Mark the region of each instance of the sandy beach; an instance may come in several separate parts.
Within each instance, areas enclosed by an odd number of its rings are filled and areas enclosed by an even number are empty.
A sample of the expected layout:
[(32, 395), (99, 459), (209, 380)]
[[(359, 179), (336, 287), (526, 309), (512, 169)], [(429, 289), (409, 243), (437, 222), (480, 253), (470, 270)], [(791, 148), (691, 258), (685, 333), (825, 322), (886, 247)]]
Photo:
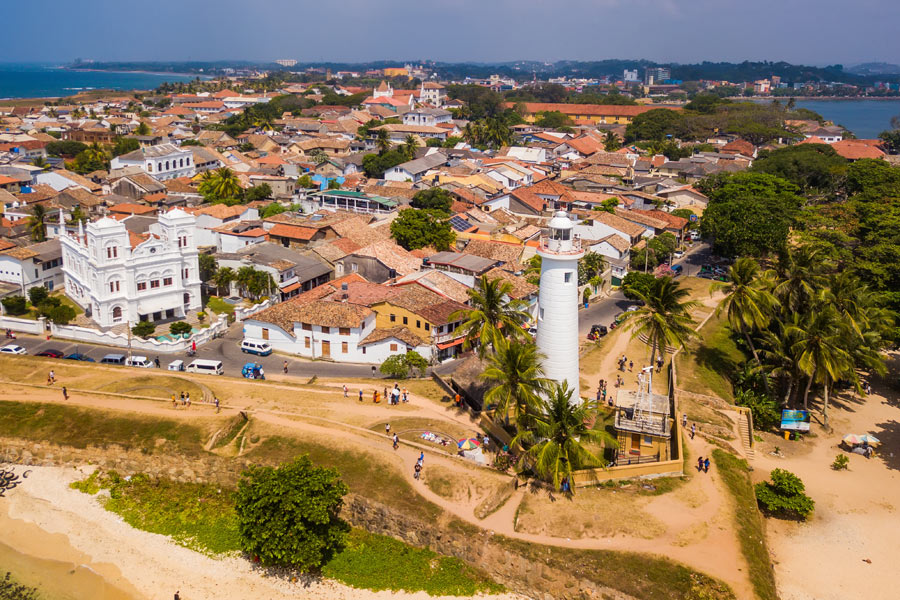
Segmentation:
[[(177, 590), (183, 600), (220, 600), (224, 598), (289, 599), (303, 598), (329, 600), (423, 600), (436, 597), (421, 593), (376, 592), (356, 589), (329, 580), (293, 581), (269, 575), (239, 557), (214, 559), (179, 546), (163, 536), (136, 530), (102, 507), (97, 498), (69, 488), (70, 483), (86, 476), (91, 469), (69, 469), (53, 467), (29, 467), (28, 479), (0, 499), (0, 528), (6, 548), (0, 547), (0, 557), (49, 569), (40, 583), (68, 590), (66, 598), (100, 600), (151, 600), (171, 598)], [(515, 600), (520, 596), (509, 594), (484, 597), (499, 600)], [(19, 466), (14, 469), (21, 475), (26, 468)]]

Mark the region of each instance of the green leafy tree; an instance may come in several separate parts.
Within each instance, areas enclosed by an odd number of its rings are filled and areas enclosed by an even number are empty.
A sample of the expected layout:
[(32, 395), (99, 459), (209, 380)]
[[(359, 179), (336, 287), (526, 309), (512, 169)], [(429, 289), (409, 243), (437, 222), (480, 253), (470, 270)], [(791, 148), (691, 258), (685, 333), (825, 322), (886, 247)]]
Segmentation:
[(654, 275), (649, 273), (644, 273), (637, 271), (629, 271), (622, 280), (622, 291), (626, 298), (633, 300), (637, 300), (641, 297), (637, 293), (644, 295), (648, 294), (653, 283), (656, 279)]
[(88, 148), (88, 146), (82, 142), (72, 141), (54, 141), (48, 143), (45, 149), (50, 156), (66, 158), (73, 158)]
[(534, 344), (520, 341), (499, 339), (493, 353), (489, 357), (488, 366), (480, 376), (492, 385), (484, 396), (485, 405), (494, 406), (496, 418), (503, 417), (507, 424), (512, 416), (520, 430), (526, 425), (528, 416), (540, 408), (542, 390), (548, 389), (549, 381), (544, 377), (541, 365), (541, 357)]
[(192, 326), (188, 323), (184, 321), (177, 321), (170, 324), (169, 329), (171, 334), (176, 336), (180, 336), (190, 334), (192, 330)]
[(387, 376), (396, 379), (403, 379), (408, 377), (410, 373), (418, 371), (421, 376), (427, 371), (428, 363), (418, 352), (411, 351), (403, 354), (396, 354), (389, 357), (384, 361), (380, 367), (380, 371)]
[(40, 600), (41, 596), (38, 590), (18, 583), (12, 579), (11, 573), (6, 572), (4, 577), (0, 581), (0, 600)]
[(632, 251), (630, 265), (632, 269), (635, 269), (651, 271), (657, 267), (660, 261), (655, 251), (647, 246)]
[[(527, 429), (518, 432), (511, 442), (511, 446), (521, 444), (527, 448), (524, 454), (525, 460), (529, 462), (536, 473), (559, 490), (562, 478), (567, 478), (571, 485), (573, 470), (603, 466), (602, 457), (589, 447), (589, 443), (599, 447), (603, 445), (614, 447), (617, 441), (603, 429), (594, 429), (589, 425), (596, 417), (596, 409), (592, 402), (573, 399), (572, 392), (564, 381), (563, 385), (554, 384), (549, 391), (547, 399), (536, 412), (529, 416)], [(569, 488), (574, 494), (574, 485)]]
[(77, 226), (78, 223), (86, 223), (88, 220), (88, 216), (85, 214), (80, 205), (75, 205), (70, 212), (70, 218), (67, 222), (68, 225)]
[(619, 137), (615, 133), (611, 132), (607, 132), (604, 138), (604, 150), (607, 152), (614, 152), (622, 147), (622, 143)]
[(399, 245), (408, 250), (413, 250), (429, 246), (441, 251), (447, 251), (455, 239), (455, 234), (450, 225), (448, 215), (440, 211), (410, 208), (401, 211), (397, 217), (391, 222), (390, 230), (393, 237)]
[(441, 188), (434, 187), (416, 192), (410, 203), (413, 208), (422, 209), (429, 209), (443, 212), (449, 214), (453, 202), (453, 198), (449, 192)]
[(40, 286), (36, 286), (28, 289), (28, 295), (30, 302), (31, 300), (32, 305), (36, 306), (47, 300), (49, 293), (46, 287)]
[(268, 183), (263, 183), (257, 186), (254, 186), (246, 190), (244, 197), (247, 202), (251, 202), (268, 199), (273, 196), (273, 192)]
[(713, 282), (709, 292), (722, 291), (726, 298), (717, 306), (717, 314), (726, 311), (728, 321), (733, 331), (743, 335), (753, 355), (755, 362), (761, 366), (758, 353), (750, 334), (764, 329), (770, 322), (776, 302), (773, 294), (769, 291), (763, 278), (763, 273), (756, 261), (746, 256), (736, 260), (729, 270), (730, 280), (726, 282)]
[(654, 280), (646, 293), (636, 290), (632, 292), (645, 304), (626, 318), (625, 327), (632, 331), (632, 337), (646, 336), (651, 350), (649, 364), (655, 364), (657, 352), (663, 357), (667, 346), (684, 347), (685, 343), (696, 334), (693, 329), (694, 319), (689, 312), (697, 305), (696, 301), (685, 300), (690, 292), (670, 277), (662, 277)]
[(298, 178), (296, 183), (297, 187), (305, 189), (310, 189), (316, 187), (314, 183), (309, 174), (304, 174)]
[(384, 155), (392, 146), (389, 133), (387, 130), (382, 128), (376, 131), (375, 144), (378, 151), (379, 155)]
[(398, 149), (393, 149), (380, 154), (368, 154), (363, 157), (362, 166), (367, 177), (374, 178), (381, 178), (386, 170), (407, 161), (406, 155)]
[(220, 267), (214, 272), (213, 281), (218, 293), (222, 294), (222, 290), (225, 290), (226, 296), (230, 291), (230, 284), (235, 281), (236, 275), (234, 271), (231, 267)]
[(222, 167), (213, 171), (206, 171), (199, 187), (200, 192), (208, 201), (218, 200), (222, 200), (241, 197), (242, 193), (242, 189), (238, 178), (234, 171), (227, 167)]
[(6, 313), (16, 316), (25, 314), (28, 312), (27, 301), (24, 296), (12, 296), (10, 297), (4, 298), (0, 301)]
[(265, 208), (261, 211), (260, 215), (262, 219), (265, 219), (275, 215), (280, 214), (288, 210), (282, 205), (278, 202), (273, 202), (265, 206)]
[(216, 272), (218, 265), (214, 255), (210, 254), (199, 254), (198, 258), (199, 274), (202, 281), (207, 281), (211, 279)]
[(684, 137), (687, 131), (684, 115), (676, 111), (665, 109), (654, 109), (635, 116), (631, 123), (626, 127), (625, 142), (632, 142), (646, 140), (664, 140), (668, 136), (679, 138)]
[(775, 400), (771, 398), (768, 394), (758, 392), (748, 389), (739, 389), (735, 391), (735, 404), (741, 406), (749, 408), (752, 412), (754, 429), (761, 431), (770, 431), (780, 424), (781, 417), (781, 413), (776, 404)]
[(465, 319), (460, 327), (466, 336), (464, 346), (471, 349), (477, 342), (479, 356), (484, 357), (489, 349), (496, 349), (502, 340), (507, 338), (524, 340), (525, 333), (522, 326), (530, 320), (524, 301), (511, 299), (512, 287), (510, 283), (499, 279), (489, 279), (486, 275), (482, 275), (475, 286), (467, 291), (471, 308), (458, 310), (451, 315), (451, 320)]
[(806, 520), (814, 510), (815, 502), (805, 494), (805, 486), (800, 478), (788, 471), (781, 469), (774, 469), (771, 474), (771, 481), (758, 483), (755, 487), (755, 494), (761, 508), (769, 515), (782, 518)]
[(136, 150), (140, 149), (140, 144), (138, 140), (133, 138), (119, 137), (113, 147), (112, 154), (114, 156), (120, 156)]
[(328, 180), (327, 189), (330, 190), (336, 190), (341, 188), (341, 184), (336, 180), (338, 179), (330, 179)]
[(145, 121), (141, 121), (135, 130), (134, 133), (139, 136), (148, 136), (152, 134), (151, 128), (149, 126)]
[(40, 168), (45, 171), (50, 170), (50, 165), (44, 157), (40, 156), (32, 160), (31, 164), (36, 167)]
[(141, 338), (148, 338), (152, 336), (156, 329), (156, 325), (150, 321), (140, 321), (132, 327), (132, 334)]
[(336, 470), (315, 466), (306, 455), (277, 468), (252, 465), (243, 473), (238, 485), (235, 509), (238, 516), (238, 524), (244, 552), (258, 559), (263, 565), (290, 566), (306, 572), (318, 570), (345, 545), (350, 526), (339, 517), (344, 497), (349, 491)]
[(535, 125), (539, 127), (555, 129), (563, 127), (571, 127), (573, 124), (572, 120), (566, 115), (559, 111), (547, 111), (539, 113), (536, 116)]
[(762, 151), (750, 168), (750, 172), (770, 174), (795, 184), (806, 195), (832, 194), (841, 187), (847, 169), (848, 161), (842, 157), (828, 144), (800, 144), (769, 151)]

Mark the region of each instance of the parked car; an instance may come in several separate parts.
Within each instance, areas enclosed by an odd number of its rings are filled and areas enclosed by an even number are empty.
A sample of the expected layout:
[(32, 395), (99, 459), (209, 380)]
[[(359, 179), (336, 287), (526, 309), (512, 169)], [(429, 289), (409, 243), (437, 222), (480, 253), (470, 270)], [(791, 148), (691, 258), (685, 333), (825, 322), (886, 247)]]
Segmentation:
[(682, 265), (674, 265), (670, 268), (672, 272), (675, 277), (679, 276), (683, 274), (683, 269)]
[(36, 356), (43, 357), (58, 358), (62, 358), (64, 354), (60, 351), (55, 349), (48, 349), (40, 352), (36, 354)]
[(155, 368), (155, 363), (151, 360), (145, 356), (134, 355), (126, 360), (126, 366), (138, 367), (143, 368)]
[(73, 353), (63, 357), (64, 359), (80, 361), (87, 362), (96, 362), (94, 359), (89, 357), (84, 354), (80, 353)]
[(0, 348), (0, 353), (24, 355), (28, 353), (23, 347), (13, 344), (8, 344)]
[(640, 306), (636, 304), (628, 306), (625, 310), (625, 312), (633, 312), (639, 310)]
[(127, 357), (123, 354), (112, 353), (104, 356), (100, 361), (101, 363), (106, 364), (111, 364), (124, 365)]
[(272, 347), (267, 342), (261, 341), (243, 340), (241, 344), (241, 352), (255, 354), (261, 356), (267, 356), (272, 354)]
[(180, 360), (174, 360), (168, 364), (167, 370), (172, 371), (185, 371), (184, 361)]
[(684, 254), (684, 251), (680, 250), (676, 250), (673, 254), (673, 255), (675, 259), (679, 259), (683, 258)]

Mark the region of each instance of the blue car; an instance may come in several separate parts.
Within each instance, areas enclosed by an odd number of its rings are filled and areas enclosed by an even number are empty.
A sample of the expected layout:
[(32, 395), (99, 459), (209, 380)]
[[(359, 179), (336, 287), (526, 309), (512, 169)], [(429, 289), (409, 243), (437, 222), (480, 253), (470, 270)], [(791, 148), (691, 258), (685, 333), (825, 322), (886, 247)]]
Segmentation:
[(64, 359), (81, 361), (86, 362), (97, 362), (93, 359), (81, 353), (73, 353), (68, 355), (64, 356)]

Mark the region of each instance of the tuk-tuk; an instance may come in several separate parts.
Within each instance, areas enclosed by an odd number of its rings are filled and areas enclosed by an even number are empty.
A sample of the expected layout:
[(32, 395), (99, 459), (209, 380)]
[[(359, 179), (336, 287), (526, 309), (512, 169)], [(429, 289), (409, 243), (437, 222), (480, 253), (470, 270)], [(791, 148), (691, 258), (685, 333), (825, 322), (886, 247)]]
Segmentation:
[(604, 336), (608, 333), (608, 329), (606, 326), (598, 324), (593, 324), (587, 338), (589, 340), (594, 341), (599, 340), (600, 337)]
[(250, 362), (245, 364), (242, 369), (241, 373), (244, 378), (251, 379), (265, 379), (264, 371), (262, 365), (258, 363), (254, 363)]
[(184, 362), (181, 360), (174, 360), (168, 364), (167, 370), (172, 371), (184, 371), (185, 369)]

